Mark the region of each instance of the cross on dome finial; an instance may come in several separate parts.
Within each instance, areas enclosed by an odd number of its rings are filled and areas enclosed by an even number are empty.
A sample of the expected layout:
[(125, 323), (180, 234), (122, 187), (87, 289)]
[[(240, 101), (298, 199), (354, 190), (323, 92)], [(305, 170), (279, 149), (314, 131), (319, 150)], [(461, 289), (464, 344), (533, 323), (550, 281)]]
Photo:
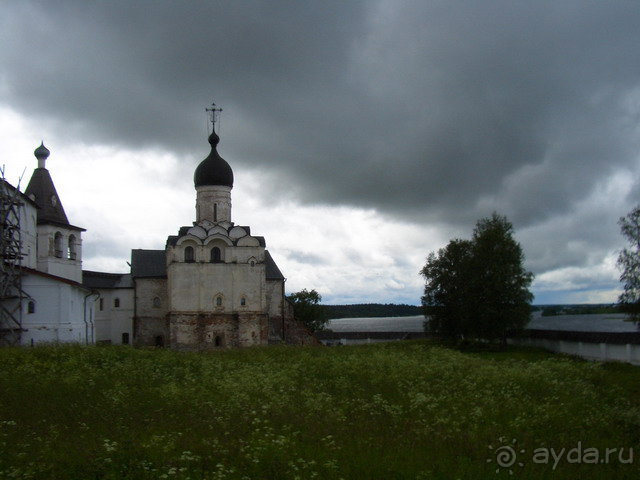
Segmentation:
[(222, 108), (217, 106), (213, 101), (210, 108), (205, 108), (205, 111), (209, 113), (210, 115), (210, 120), (212, 124), (212, 133), (215, 133), (215, 127), (216, 119), (219, 119), (219, 115), (222, 111), (223, 109)]

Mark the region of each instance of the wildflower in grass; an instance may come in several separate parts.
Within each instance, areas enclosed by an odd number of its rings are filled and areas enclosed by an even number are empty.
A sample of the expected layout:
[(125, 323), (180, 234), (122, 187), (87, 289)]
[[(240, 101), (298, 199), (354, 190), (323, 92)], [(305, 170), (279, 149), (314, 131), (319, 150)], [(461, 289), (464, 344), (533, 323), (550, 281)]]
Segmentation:
[(113, 452), (117, 449), (118, 443), (115, 441), (111, 441), (108, 439), (104, 439), (103, 444), (105, 451), (109, 452)]

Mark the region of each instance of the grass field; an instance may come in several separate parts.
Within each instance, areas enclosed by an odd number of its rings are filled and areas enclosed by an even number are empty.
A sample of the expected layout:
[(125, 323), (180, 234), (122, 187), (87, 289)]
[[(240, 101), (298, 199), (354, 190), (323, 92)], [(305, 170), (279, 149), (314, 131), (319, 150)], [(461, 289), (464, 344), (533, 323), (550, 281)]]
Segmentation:
[(192, 353), (112, 347), (51, 347), (0, 349), (0, 478), (121, 479), (333, 479), (640, 478), (640, 368), (619, 364), (590, 363), (533, 350), (513, 349), (505, 352), (463, 353), (425, 342), (400, 342), (357, 347), (315, 348), (268, 347), (206, 353)]

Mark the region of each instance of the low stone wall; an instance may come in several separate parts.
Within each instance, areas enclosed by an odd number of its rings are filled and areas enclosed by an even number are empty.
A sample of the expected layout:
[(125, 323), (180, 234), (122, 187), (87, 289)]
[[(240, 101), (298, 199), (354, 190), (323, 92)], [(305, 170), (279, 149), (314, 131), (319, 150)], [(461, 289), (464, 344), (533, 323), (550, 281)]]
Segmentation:
[(640, 365), (640, 332), (587, 332), (544, 330), (526, 330), (522, 335), (508, 339), (510, 344), (543, 348), (555, 352), (578, 356), (589, 360), (608, 361), (618, 361), (630, 363), (634, 365)]
[(538, 329), (527, 329), (519, 337), (555, 340), (592, 343), (625, 344), (640, 344), (640, 332), (607, 332), (585, 331), (546, 330)]
[(375, 343), (410, 339), (425, 338), (426, 334), (423, 332), (403, 332), (399, 331), (367, 332), (345, 332), (322, 331), (316, 332), (316, 336), (324, 345), (345, 345), (360, 344)]
[[(541, 348), (555, 352), (578, 356), (589, 360), (626, 362), (635, 365), (640, 365), (640, 332), (587, 332), (544, 330), (527, 330), (517, 337), (513, 337), (508, 340), (509, 344)], [(316, 336), (324, 345), (347, 345), (373, 343), (420, 338), (426, 338), (426, 334), (422, 332), (344, 332), (323, 331), (316, 332)]]

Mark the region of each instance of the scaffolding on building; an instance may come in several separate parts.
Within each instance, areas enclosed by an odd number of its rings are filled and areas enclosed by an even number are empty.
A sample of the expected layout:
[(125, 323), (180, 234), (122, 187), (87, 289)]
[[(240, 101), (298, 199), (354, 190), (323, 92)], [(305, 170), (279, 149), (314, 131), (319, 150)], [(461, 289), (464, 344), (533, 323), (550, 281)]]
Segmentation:
[(29, 297), (22, 288), (22, 273), (21, 269), (23, 255), (20, 222), (21, 218), (20, 209), (24, 205), (19, 188), (19, 183), (15, 188), (8, 183), (5, 178), (5, 169), (3, 165), (0, 169), (0, 345), (19, 345), (21, 340), (23, 303)]

